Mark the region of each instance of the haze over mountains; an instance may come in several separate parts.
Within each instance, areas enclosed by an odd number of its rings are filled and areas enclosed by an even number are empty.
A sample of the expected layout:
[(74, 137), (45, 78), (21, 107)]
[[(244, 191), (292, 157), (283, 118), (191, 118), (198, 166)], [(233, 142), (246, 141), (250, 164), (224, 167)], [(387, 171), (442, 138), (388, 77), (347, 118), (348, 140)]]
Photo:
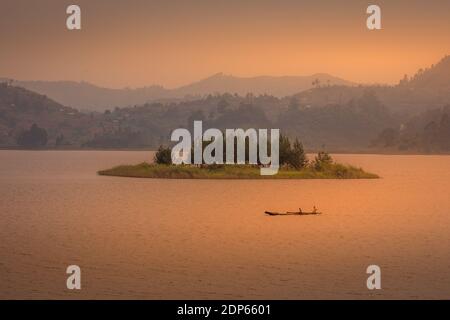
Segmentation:
[[(108, 110), (104, 112), (85, 112), (54, 101), (54, 97), (37, 93), (10, 83), (0, 83), (0, 148), (148, 148), (155, 149), (161, 144), (169, 144), (171, 132), (177, 128), (190, 128), (194, 120), (202, 120), (205, 128), (278, 128), (286, 135), (300, 138), (308, 150), (348, 151), (352, 152), (382, 150), (393, 152), (450, 152), (450, 56), (446, 56), (438, 63), (411, 76), (405, 76), (396, 86), (370, 85), (348, 86), (313, 80), (309, 89), (284, 97), (260, 94), (246, 94), (248, 89), (241, 89), (241, 94), (227, 93), (203, 94), (224, 85), (224, 91), (232, 91), (237, 82), (236, 78), (219, 74), (188, 86), (176, 89), (180, 95), (190, 92), (195, 92), (200, 95), (181, 99), (168, 98), (164, 101), (137, 103), (133, 99), (145, 99), (159, 90), (166, 90), (159, 87), (131, 90), (114, 90), (95, 87), (89, 84), (53, 83), (53, 88), (58, 95), (58, 86), (75, 88), (71, 93), (74, 98), (93, 98), (85, 93), (94, 92), (93, 97), (102, 89), (102, 99), (112, 99), (115, 103), (108, 106)], [(261, 77), (258, 83), (265, 85), (279, 81), (287, 83), (278, 79)], [(129, 106), (118, 108), (118, 98)], [(250, 80), (240, 78), (242, 87)]]
[(314, 107), (336, 104), (340, 105), (348, 103), (360, 96), (369, 88), (385, 106), (392, 112), (397, 112), (409, 115), (440, 107), (450, 103), (450, 56), (447, 55), (437, 63), (428, 68), (420, 69), (413, 75), (405, 75), (399, 78), (399, 83), (393, 86), (383, 85), (336, 86), (320, 85), (313, 89), (307, 90), (294, 95), (302, 104)]
[(209, 94), (235, 93), (243, 96), (249, 93), (257, 95), (264, 94), (280, 97), (288, 96), (312, 88), (314, 82), (330, 85), (353, 85), (353, 83), (327, 74), (316, 74), (309, 76), (286, 76), (276, 77), (270, 76), (248, 77), (238, 77), (219, 73), (205, 79), (187, 85), (172, 89), (167, 89), (161, 86), (154, 86), (132, 89), (127, 88), (121, 89), (113, 89), (100, 87), (86, 82), (62, 81), (27, 81), (13, 80), (12, 84), (47, 96), (59, 103), (85, 111), (102, 111), (116, 107), (124, 107), (142, 104), (153, 101), (161, 101), (188, 100), (197, 99)]
[(278, 77), (270, 76), (248, 77), (237, 77), (230, 75), (226, 75), (221, 72), (210, 77), (194, 83), (176, 89), (177, 95), (203, 95), (219, 93), (219, 94), (228, 93), (232, 94), (236, 93), (243, 96), (249, 93), (256, 95), (272, 95), (276, 97), (282, 97), (289, 96), (302, 91), (312, 88), (314, 80), (324, 84), (333, 85), (354, 85), (354, 83), (330, 75), (325, 73), (316, 74), (308, 76), (282, 76)]

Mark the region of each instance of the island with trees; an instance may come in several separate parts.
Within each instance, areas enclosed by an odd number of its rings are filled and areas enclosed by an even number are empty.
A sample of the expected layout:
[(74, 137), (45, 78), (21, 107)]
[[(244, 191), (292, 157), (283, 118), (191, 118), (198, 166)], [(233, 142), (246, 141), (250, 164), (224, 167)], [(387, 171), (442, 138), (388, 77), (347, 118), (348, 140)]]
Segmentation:
[(317, 153), (313, 160), (309, 160), (301, 142), (297, 138), (292, 144), (288, 137), (282, 135), (280, 138), (280, 152), (279, 156), (280, 168), (277, 174), (273, 175), (260, 175), (260, 165), (256, 164), (199, 164), (195, 165), (185, 164), (178, 165), (172, 164), (171, 149), (167, 147), (160, 146), (154, 157), (153, 163), (143, 163), (135, 165), (121, 165), (110, 169), (99, 171), (98, 175), (107, 176), (145, 178), (174, 179), (371, 179), (380, 178), (376, 174), (367, 172), (360, 168), (349, 165), (337, 163), (333, 159), (327, 152), (322, 151)]

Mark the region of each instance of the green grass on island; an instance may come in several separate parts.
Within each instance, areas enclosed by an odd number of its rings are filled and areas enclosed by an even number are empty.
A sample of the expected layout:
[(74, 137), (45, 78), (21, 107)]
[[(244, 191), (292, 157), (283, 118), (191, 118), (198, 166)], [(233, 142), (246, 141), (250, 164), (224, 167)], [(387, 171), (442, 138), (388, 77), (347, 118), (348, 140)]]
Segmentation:
[(327, 164), (318, 168), (312, 165), (308, 165), (300, 169), (285, 167), (280, 168), (277, 174), (264, 176), (260, 174), (260, 167), (255, 165), (200, 165), (202, 166), (186, 165), (156, 164), (142, 163), (137, 165), (122, 165), (110, 169), (99, 171), (98, 175), (124, 177), (147, 178), (170, 179), (369, 179), (380, 178), (375, 174), (366, 172), (362, 169), (353, 166), (334, 163)]

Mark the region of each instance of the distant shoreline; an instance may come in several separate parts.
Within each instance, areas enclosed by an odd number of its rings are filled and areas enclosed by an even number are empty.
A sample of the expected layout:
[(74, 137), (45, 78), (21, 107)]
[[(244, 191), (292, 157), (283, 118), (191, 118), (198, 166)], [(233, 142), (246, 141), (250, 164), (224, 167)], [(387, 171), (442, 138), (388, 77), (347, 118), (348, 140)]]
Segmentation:
[[(158, 151), (154, 148), (33, 148), (5, 147), (0, 147), (0, 151), (35, 151), (39, 152), (50, 151), (138, 151), (154, 152)], [(450, 152), (432, 153), (428, 153), (412, 152), (401, 152), (373, 150), (335, 150), (331, 149), (330, 154), (355, 155), (361, 154), (362, 155), (408, 155), (415, 156), (413, 155), (432, 156), (449, 156)], [(314, 149), (308, 150), (305, 152), (309, 154), (317, 153), (320, 149)]]

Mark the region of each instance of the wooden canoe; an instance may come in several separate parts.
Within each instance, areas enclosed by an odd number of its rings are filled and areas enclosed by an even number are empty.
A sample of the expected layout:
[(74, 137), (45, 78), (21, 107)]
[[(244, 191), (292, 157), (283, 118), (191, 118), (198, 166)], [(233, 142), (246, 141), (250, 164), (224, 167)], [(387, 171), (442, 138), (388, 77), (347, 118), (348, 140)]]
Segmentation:
[(281, 213), (275, 212), (265, 211), (265, 214), (272, 216), (280, 216), (293, 215), (317, 215), (322, 213), (320, 212), (289, 212)]

